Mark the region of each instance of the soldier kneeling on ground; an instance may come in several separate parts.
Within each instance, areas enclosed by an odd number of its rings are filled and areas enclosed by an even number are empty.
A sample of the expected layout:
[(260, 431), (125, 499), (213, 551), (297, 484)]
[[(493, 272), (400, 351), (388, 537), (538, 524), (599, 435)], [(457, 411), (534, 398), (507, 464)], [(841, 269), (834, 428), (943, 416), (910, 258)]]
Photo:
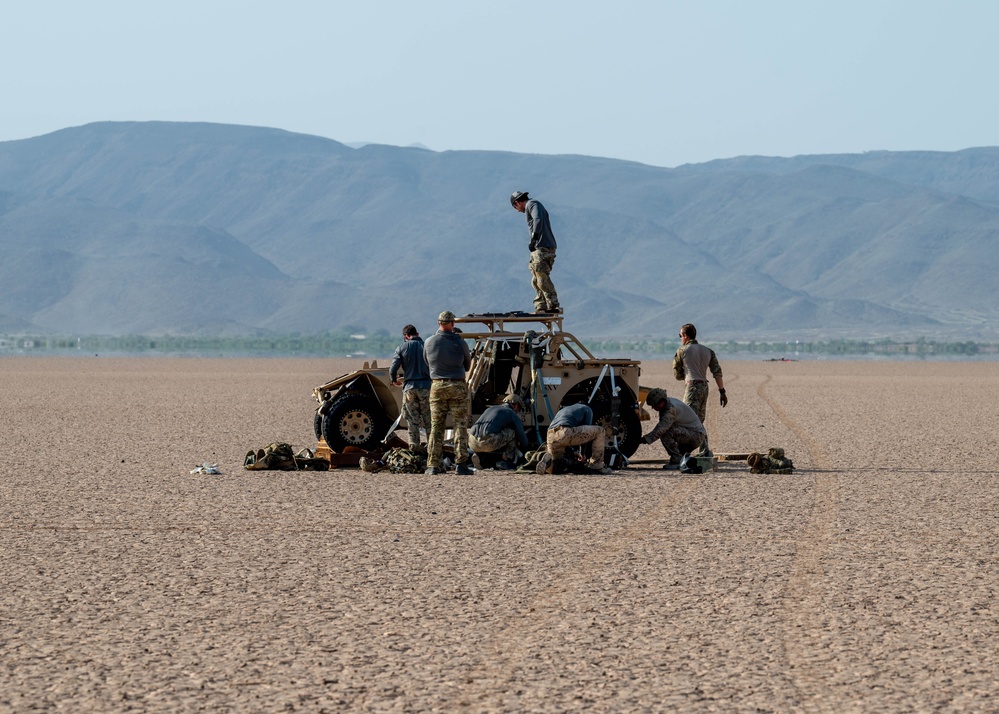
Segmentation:
[(555, 460), (561, 458), (568, 446), (580, 445), (591, 443), (591, 456), (586, 465), (591, 472), (609, 475), (613, 471), (604, 464), (604, 455), (606, 436), (604, 427), (593, 425), (593, 411), (586, 405), (581, 403), (564, 407), (558, 411), (552, 420), (547, 431), (546, 452), (539, 461), (536, 470), (537, 474), (550, 474)]
[(518, 395), (508, 395), (501, 404), (488, 407), (469, 430), (469, 447), (475, 454), (500, 453), (501, 459), (494, 464), (497, 469), (508, 470), (516, 468), (521, 454), (527, 451), (528, 443), (522, 420), (519, 414), (523, 411), (524, 405), (523, 401)]
[(693, 409), (679, 399), (668, 397), (666, 391), (660, 388), (653, 388), (648, 393), (646, 404), (659, 413), (659, 420), (653, 429), (642, 438), (645, 443), (650, 444), (659, 438), (669, 457), (669, 462), (662, 467), (667, 470), (678, 470), (683, 455), (692, 453), (703, 444), (706, 438), (705, 429)]

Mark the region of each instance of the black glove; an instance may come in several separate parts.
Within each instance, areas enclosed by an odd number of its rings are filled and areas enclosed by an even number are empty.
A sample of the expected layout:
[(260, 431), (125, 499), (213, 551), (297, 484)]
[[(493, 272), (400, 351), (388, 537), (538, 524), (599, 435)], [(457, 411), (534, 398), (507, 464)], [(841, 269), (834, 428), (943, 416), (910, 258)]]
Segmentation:
[(721, 406), (724, 407), (728, 404), (728, 399), (726, 394), (726, 390), (723, 388), (719, 389), (720, 401)]

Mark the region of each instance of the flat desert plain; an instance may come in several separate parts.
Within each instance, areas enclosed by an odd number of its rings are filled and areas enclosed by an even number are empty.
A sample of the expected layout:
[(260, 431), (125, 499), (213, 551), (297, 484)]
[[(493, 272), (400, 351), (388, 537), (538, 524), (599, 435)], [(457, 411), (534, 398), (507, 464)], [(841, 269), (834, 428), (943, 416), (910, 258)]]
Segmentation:
[[(277, 440), (313, 447), (311, 388), (360, 365), (354, 360), (90, 358), (0, 359), (3, 441), (0, 489), (0, 710), (122, 711), (607, 711), (626, 712), (999, 711), (999, 623), (996, 604), (999, 491), (999, 363), (772, 362), (722, 361), (731, 404), (722, 410), (712, 387), (707, 423), (715, 452), (748, 452), (783, 446), (799, 470), (788, 476), (752, 475), (742, 462), (723, 462), (716, 473), (688, 477), (642, 462), (612, 476), (549, 476), (483, 471), (471, 477), (371, 474), (351, 468), (319, 473), (243, 470), (245, 452)], [(667, 362), (645, 362), (641, 384), (680, 392)], [(221, 476), (188, 473), (206, 460), (220, 465)], [(662, 458), (659, 444), (640, 448), (635, 461)]]

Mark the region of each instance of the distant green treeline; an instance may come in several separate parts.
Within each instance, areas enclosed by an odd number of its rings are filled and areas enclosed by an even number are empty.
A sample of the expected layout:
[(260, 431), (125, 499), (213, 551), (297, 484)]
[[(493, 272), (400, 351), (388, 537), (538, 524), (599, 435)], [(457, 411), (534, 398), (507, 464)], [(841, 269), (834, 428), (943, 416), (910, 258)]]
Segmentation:
[[(0, 335), (0, 354), (124, 354), (217, 356), (389, 357), (402, 339), (380, 329), (372, 334), (337, 332), (303, 335), (236, 337), (175, 336), (78, 336)], [(732, 341), (706, 344), (722, 354), (745, 355), (819, 356), (883, 355), (888, 357), (929, 356), (976, 356), (991, 357), (999, 353), (999, 344), (968, 341), (950, 342), (921, 339), (910, 341), (876, 340), (841, 340), (806, 342)], [(678, 340), (621, 339), (617, 340), (584, 340), (584, 344), (597, 356), (624, 355), (638, 358), (669, 359), (678, 347)]]

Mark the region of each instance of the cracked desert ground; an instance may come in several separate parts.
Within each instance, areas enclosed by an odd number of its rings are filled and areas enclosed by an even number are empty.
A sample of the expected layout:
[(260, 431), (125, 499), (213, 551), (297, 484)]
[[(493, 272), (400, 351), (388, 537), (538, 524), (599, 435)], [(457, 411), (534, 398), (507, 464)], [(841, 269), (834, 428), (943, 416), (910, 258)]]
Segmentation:
[[(311, 388), (358, 365), (358, 361), (305, 359), (0, 358), (3, 428), (0, 502), (0, 711), (124, 712), (255, 711), (692, 712), (993, 712), (999, 710), (999, 623), (996, 604), (999, 362), (731, 361), (721, 356), (731, 403), (723, 410), (712, 387), (707, 424), (715, 452), (750, 452), (781, 445), (799, 469), (791, 476), (751, 475), (743, 462), (722, 462), (717, 473), (685, 477), (644, 462), (612, 476), (543, 476), (483, 470), (472, 477), (374, 474), (344, 468), (326, 473), (250, 472), (241, 468), (245, 451), (278, 441), (313, 447)], [(667, 362), (644, 362), (642, 384), (680, 392)], [(204, 461), (219, 463), (221, 476), (188, 473)], [(640, 447), (636, 461), (662, 457), (659, 445)]]

